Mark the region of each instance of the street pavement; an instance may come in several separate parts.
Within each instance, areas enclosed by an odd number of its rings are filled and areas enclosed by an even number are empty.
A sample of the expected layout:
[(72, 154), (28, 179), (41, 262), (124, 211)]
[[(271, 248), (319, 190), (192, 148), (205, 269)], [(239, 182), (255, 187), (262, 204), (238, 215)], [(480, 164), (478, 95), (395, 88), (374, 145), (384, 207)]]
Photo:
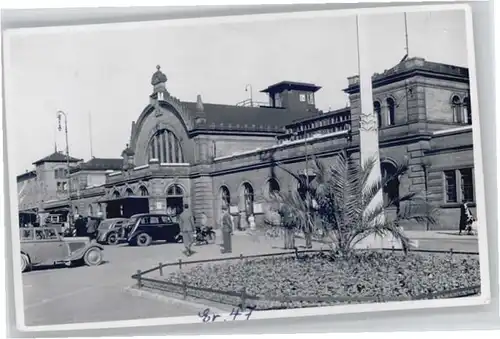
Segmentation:
[[(198, 260), (233, 256), (283, 252), (283, 240), (242, 233), (233, 235), (233, 254), (221, 254), (219, 246), (215, 244), (194, 247), (196, 253), (188, 259), (182, 254), (183, 244), (154, 244), (148, 247), (131, 247), (126, 245), (106, 246), (104, 252), (105, 263), (97, 267), (58, 267), (38, 268), (23, 274), (24, 301), (26, 325), (28, 326), (136, 319), (196, 315), (205, 305), (182, 302), (171, 298), (154, 299), (131, 293), (126, 289), (135, 283), (130, 277), (139, 269), (143, 271), (156, 266), (160, 263), (175, 262), (179, 260)], [(477, 237), (458, 237), (437, 235), (431, 236), (427, 233), (422, 235), (413, 235), (411, 239), (418, 239), (419, 248), (448, 250), (452, 248), (456, 251), (477, 251)], [(328, 248), (327, 245), (314, 242), (314, 249)], [(296, 239), (297, 246), (302, 250), (304, 239)], [(164, 269), (165, 274), (177, 268)]]

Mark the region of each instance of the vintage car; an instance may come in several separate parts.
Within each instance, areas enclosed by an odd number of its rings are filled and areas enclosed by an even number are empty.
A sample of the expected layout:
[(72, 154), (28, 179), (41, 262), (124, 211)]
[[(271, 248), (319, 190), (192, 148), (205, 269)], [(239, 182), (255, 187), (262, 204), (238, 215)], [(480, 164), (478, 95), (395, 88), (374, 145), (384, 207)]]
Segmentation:
[(128, 219), (124, 218), (113, 218), (109, 219), (105, 219), (100, 223), (97, 231), (98, 233), (96, 238), (99, 243), (111, 245), (115, 245), (119, 243), (125, 237), (125, 231), (124, 226), (126, 226)]
[(102, 263), (103, 257), (102, 252), (103, 248), (95, 242), (91, 242), (88, 237), (80, 237), (64, 238), (60, 236), (54, 228), (42, 227), (25, 227), (20, 229), (21, 251), (21, 271), (24, 272), (29, 270), (32, 266), (39, 265), (48, 265), (52, 264), (63, 263), (69, 266), (73, 264), (85, 264), (89, 266), (96, 266)]
[(154, 241), (161, 240), (169, 242), (177, 242), (177, 238), (180, 233), (180, 227), (179, 223), (174, 221), (168, 214), (137, 214), (130, 218), (126, 227), (127, 235), (127, 241), (129, 245), (148, 246)]

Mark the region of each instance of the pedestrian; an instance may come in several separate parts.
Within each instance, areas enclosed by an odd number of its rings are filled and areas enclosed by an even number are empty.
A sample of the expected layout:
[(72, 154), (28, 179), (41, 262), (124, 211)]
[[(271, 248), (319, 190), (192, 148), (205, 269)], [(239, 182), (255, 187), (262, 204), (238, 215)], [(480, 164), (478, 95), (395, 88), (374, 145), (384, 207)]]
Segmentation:
[(223, 206), (222, 209), (223, 214), (222, 217), (222, 228), (223, 242), (221, 252), (224, 253), (232, 253), (232, 241), (231, 237), (233, 230), (233, 226), (231, 217), (228, 210), (227, 206)]
[(189, 208), (188, 204), (185, 204), (183, 210), (179, 216), (179, 221), (183, 239), (185, 250), (183, 253), (187, 256), (191, 256), (194, 252), (191, 248), (193, 244), (193, 236), (195, 225), (195, 219), (190, 217), (188, 209)]
[(92, 240), (96, 238), (97, 226), (97, 220), (94, 219), (89, 216), (87, 219), (87, 226), (86, 224), (87, 230), (87, 236)]
[(460, 212), (459, 233), (460, 236), (464, 230), (469, 235), (473, 234), (472, 233), (472, 224), (474, 223), (475, 219), (470, 210), (468, 207), (467, 202), (465, 202), (461, 205)]
[(84, 218), (80, 215), (76, 218), (75, 223), (76, 237), (81, 237), (86, 236), (87, 231), (86, 228), (86, 223)]

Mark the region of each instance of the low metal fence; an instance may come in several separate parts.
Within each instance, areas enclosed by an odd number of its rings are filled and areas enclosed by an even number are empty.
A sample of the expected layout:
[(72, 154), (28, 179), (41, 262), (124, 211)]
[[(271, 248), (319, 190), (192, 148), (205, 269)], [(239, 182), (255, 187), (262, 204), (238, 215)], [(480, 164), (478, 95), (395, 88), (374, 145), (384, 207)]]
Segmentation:
[[(361, 303), (418, 300), (423, 300), (445, 298), (454, 298), (472, 296), (480, 293), (480, 285), (412, 296), (392, 297), (388, 298), (379, 296), (351, 297), (287, 296), (279, 296), (275, 295), (257, 296), (248, 294), (245, 287), (238, 291), (226, 291), (189, 285), (185, 282), (179, 283), (152, 278), (145, 275), (158, 271), (160, 276), (164, 276), (163, 268), (178, 266), (179, 270), (189, 265), (251, 259), (285, 256), (296, 256), (313, 253), (328, 252), (324, 250), (292, 251), (245, 256), (241, 253), (239, 256), (222, 258), (186, 261), (180, 259), (176, 262), (166, 263), (160, 263), (156, 266), (144, 271), (138, 270), (132, 277), (136, 282), (137, 288), (149, 288), (179, 295), (185, 299), (189, 296), (231, 305), (237, 305), (243, 309), (253, 300), (256, 309), (271, 309), (288, 308), (282, 304), (304, 303), (315, 304), (309, 306), (316, 306), (320, 304), (353, 303)], [(477, 252), (460, 251), (428, 250), (413, 249), (409, 252), (444, 254), (478, 255)], [(275, 303), (276, 306), (259, 307), (259, 302)], [(378, 249), (384, 251), (402, 252), (402, 249), (388, 248)], [(307, 304), (300, 307), (307, 307)]]

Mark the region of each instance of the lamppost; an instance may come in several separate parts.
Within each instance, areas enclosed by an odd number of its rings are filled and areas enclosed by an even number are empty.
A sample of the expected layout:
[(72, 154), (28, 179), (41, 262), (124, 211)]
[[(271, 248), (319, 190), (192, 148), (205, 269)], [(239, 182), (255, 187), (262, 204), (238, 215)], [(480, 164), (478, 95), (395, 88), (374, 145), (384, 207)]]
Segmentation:
[[(312, 227), (311, 223), (310, 208), (310, 200), (311, 200), (309, 187), (310, 181), (308, 161), (308, 154), (307, 133), (303, 127), (304, 146), (305, 160), (305, 171), (304, 169), (305, 185), (304, 189), (305, 191), (306, 215), (306, 223), (305, 227), (306, 227), (304, 234), (306, 242), (306, 247), (308, 248), (312, 247), (311, 238)], [(295, 137), (299, 135), (298, 132), (294, 132)]]
[(247, 93), (249, 88), (250, 90), (250, 104), (252, 108), (253, 106), (253, 89), (251, 84), (247, 84), (245, 87), (245, 90)]
[[(57, 110), (58, 127), (58, 131), (62, 131), (61, 118), (63, 115), (64, 117), (64, 128), (66, 147), (66, 161), (67, 173), (66, 178), (67, 182), (68, 204), (70, 210), (69, 212), (72, 216), (73, 212), (73, 209), (71, 201), (70, 178), (70, 171), (69, 150), (68, 133), (67, 118), (67, 114), (60, 110), (58, 112)], [(69, 224), (69, 219), (68, 222)]]

